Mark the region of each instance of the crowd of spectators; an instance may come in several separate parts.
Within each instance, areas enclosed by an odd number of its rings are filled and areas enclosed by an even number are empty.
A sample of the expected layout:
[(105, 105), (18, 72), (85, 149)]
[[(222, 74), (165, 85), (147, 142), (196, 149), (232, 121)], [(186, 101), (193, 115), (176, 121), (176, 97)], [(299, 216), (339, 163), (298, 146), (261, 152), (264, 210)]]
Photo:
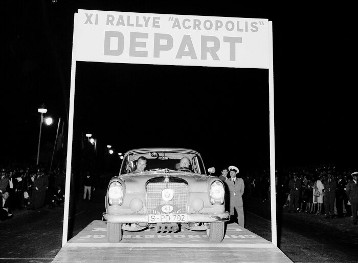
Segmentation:
[[(291, 213), (304, 213), (324, 216), (327, 218), (352, 217), (352, 206), (347, 193), (347, 185), (351, 182), (355, 182), (352, 175), (358, 174), (352, 169), (339, 169), (334, 166), (325, 165), (310, 167), (299, 167), (276, 171), (276, 189), (277, 205), (279, 209), (284, 209)], [(247, 189), (247, 193), (246, 197), (254, 197), (263, 202), (270, 199), (270, 175), (268, 170), (256, 175), (249, 175), (244, 178)]]
[(0, 221), (12, 218), (16, 214), (15, 210), (30, 209), (38, 209), (44, 206), (47, 206), (51, 208), (57, 206), (62, 206), (64, 201), (65, 173), (58, 168), (51, 172), (47, 172), (42, 168), (9, 168), (11, 169), (1, 168), (0, 173), (0, 201), (2, 199), (0, 213)]

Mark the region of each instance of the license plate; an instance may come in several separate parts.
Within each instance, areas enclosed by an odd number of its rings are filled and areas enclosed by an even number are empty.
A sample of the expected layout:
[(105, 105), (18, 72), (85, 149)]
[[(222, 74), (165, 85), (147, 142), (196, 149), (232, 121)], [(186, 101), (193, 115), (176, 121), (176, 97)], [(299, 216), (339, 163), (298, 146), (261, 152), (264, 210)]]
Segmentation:
[(148, 222), (151, 223), (158, 223), (175, 222), (186, 222), (187, 220), (187, 214), (150, 214), (148, 217)]

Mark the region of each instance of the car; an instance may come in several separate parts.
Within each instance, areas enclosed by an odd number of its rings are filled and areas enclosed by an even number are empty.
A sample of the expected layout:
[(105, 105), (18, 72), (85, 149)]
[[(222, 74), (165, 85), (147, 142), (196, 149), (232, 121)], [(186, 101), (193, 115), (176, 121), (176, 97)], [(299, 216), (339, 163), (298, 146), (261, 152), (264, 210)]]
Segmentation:
[[(105, 211), (102, 216), (107, 225), (107, 233), (108, 241), (112, 243), (120, 242), (123, 238), (123, 231), (140, 231), (153, 228), (157, 233), (179, 232), (184, 229), (195, 231), (206, 231), (207, 239), (212, 242), (221, 242), (225, 234), (225, 222), (229, 220), (229, 214), (225, 209), (225, 190), (224, 183), (217, 177), (211, 174), (215, 168), (210, 168), (207, 173), (201, 156), (198, 152), (190, 149), (176, 148), (144, 148), (131, 150), (124, 154), (119, 174), (110, 179), (105, 198)], [(141, 171), (136, 170), (138, 158), (147, 160), (145, 170)], [(186, 157), (189, 161), (189, 167), (180, 167), (180, 161)]]

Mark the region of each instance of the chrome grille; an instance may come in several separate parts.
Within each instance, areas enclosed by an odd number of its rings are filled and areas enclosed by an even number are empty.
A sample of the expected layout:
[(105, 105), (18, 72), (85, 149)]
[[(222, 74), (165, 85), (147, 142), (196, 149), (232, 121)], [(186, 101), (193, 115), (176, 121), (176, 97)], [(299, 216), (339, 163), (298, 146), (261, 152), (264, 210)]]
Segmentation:
[[(188, 199), (188, 185), (184, 183), (171, 182), (167, 183), (163, 182), (157, 182), (153, 183), (147, 183), (147, 213), (160, 213), (160, 211), (157, 211), (158, 206), (165, 204), (171, 205), (175, 207), (175, 212), (181, 213), (185, 213), (187, 205)], [(168, 188), (174, 190), (174, 196), (172, 200), (166, 202), (162, 198), (162, 191)]]

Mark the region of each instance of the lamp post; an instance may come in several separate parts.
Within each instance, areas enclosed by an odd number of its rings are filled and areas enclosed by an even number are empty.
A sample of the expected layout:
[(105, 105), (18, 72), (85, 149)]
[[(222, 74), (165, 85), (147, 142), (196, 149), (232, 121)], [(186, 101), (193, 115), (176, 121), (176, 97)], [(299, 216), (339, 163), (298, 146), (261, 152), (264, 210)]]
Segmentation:
[(47, 110), (44, 104), (42, 104), (42, 106), (38, 108), (38, 112), (41, 114), (39, 130), (38, 144), (37, 153), (37, 158), (36, 165), (40, 164), (39, 163), (40, 146), (41, 142), (42, 125), (44, 120), (43, 115), (43, 114), (47, 113)]

